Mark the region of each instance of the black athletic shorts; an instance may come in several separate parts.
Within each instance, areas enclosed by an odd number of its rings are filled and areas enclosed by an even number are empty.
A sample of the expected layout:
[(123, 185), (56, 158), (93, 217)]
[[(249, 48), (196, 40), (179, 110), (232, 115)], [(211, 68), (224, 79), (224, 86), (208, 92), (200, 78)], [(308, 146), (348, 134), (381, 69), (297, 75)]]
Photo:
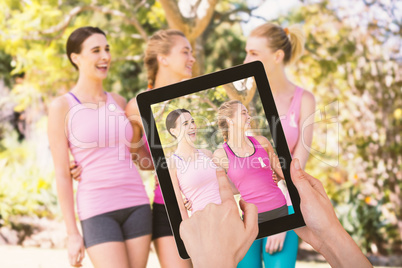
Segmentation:
[(162, 237), (167, 236), (171, 236), (173, 235), (171, 230), (170, 225), (167, 214), (164, 204), (153, 203), (153, 207), (152, 212), (153, 216), (152, 223), (152, 240)]
[(87, 248), (102, 243), (115, 241), (122, 242), (134, 238), (150, 234), (152, 233), (152, 224), (151, 226), (152, 217), (150, 205), (146, 204), (113, 211), (98, 215), (81, 221), (85, 247)]

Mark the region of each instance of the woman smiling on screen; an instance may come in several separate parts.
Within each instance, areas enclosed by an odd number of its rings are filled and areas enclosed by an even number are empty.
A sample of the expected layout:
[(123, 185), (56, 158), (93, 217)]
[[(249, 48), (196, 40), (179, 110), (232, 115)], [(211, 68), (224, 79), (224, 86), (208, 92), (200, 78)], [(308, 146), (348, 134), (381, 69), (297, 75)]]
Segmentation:
[(168, 114), (166, 121), (166, 129), (177, 141), (177, 148), (174, 153), (169, 159), (169, 170), (173, 186), (183, 220), (188, 217), (187, 211), (183, 202), (182, 194), (191, 201), (192, 207), (192, 213), (203, 209), (207, 204), (211, 203), (220, 204), (219, 185), (216, 176), (216, 171), (217, 167), (212, 161), (212, 152), (205, 149), (196, 149), (195, 143), (197, 136), (197, 127), (189, 111), (185, 109), (176, 109)]

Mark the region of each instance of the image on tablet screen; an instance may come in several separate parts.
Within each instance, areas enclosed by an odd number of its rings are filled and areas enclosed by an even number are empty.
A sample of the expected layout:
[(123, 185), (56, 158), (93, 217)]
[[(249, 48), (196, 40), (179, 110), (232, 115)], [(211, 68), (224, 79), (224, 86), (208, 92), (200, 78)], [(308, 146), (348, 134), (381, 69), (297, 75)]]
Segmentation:
[(152, 104), (151, 108), (164, 154), (167, 160), (170, 175), (182, 218), (187, 218), (210, 203), (220, 204), (219, 186), (216, 176), (216, 170), (219, 166), (225, 169), (236, 200), (240, 198), (257, 206), (259, 223), (293, 214), (292, 205), (282, 172), (281, 166), (283, 161), (277, 156), (273, 141), (275, 130), (271, 133), (269, 123), (276, 124), (275, 120), (271, 120), (265, 115), (261, 100), (253, 76), (241, 80), (211, 88), (160, 103)]

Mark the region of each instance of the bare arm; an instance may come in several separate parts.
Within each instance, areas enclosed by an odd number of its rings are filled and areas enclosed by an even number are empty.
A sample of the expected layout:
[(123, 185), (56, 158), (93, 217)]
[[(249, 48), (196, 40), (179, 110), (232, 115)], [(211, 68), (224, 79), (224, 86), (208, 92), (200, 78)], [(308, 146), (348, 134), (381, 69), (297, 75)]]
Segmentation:
[(188, 215), (187, 210), (186, 210), (179, 184), (177, 176), (177, 171), (175, 163), (174, 165), (174, 161), (171, 157), (169, 160), (168, 158), (168, 166), (169, 172), (174, 190), (176, 198), (178, 202), (179, 207), (182, 218), (182, 220), (189, 218)]
[(282, 171), (280, 162), (271, 144), (268, 139), (263, 136), (258, 136), (254, 137), (263, 147), (267, 153), (270, 161), (271, 167), (280, 179), (284, 179), (284, 176)]
[(154, 168), (151, 156), (148, 150), (147, 145), (142, 139), (144, 133), (141, 118), (136, 100), (135, 98), (130, 100), (125, 109), (126, 115), (128, 118), (133, 129), (133, 137), (131, 141), (130, 151), (132, 155), (134, 162), (138, 165), (140, 169), (145, 170), (153, 170)]
[(308, 159), (313, 137), (314, 123), (314, 117), (316, 104), (315, 99), (313, 94), (307, 91), (304, 91), (301, 102), (301, 109), (300, 113), (299, 124), (300, 132), (299, 137), (293, 152), (293, 158), (296, 158), (300, 159), (300, 163), (303, 169), (305, 166)]
[(211, 159), (213, 159), (213, 154), (210, 150), (204, 149), (199, 149), (199, 151), (200, 151), (205, 154), (205, 155)]
[[(222, 205), (210, 204), (190, 218), (182, 222), (180, 226), (180, 234), (192, 260), (194, 267), (235, 267), (244, 256), (258, 233), (258, 212), (255, 206), (244, 201), (239, 201), (245, 215), (244, 222), (240, 220), (235, 202), (231, 197), (230, 187), (225, 180), (224, 171), (217, 175), (219, 183)], [(307, 226), (295, 229), (296, 234), (322, 254), (332, 267), (373, 267), (353, 240), (342, 227), (337, 218), (330, 201), (320, 181), (305, 173), (301, 168), (298, 160), (294, 159), (291, 165), (291, 174), (292, 180), (299, 191), (301, 200), (301, 211)]]
[(301, 202), (300, 207), (306, 226), (294, 230), (299, 237), (309, 244), (316, 250), (321, 253), (332, 267), (373, 267), (350, 236), (343, 228), (337, 217), (330, 201), (320, 180), (318, 180), (302, 170), (298, 159), (294, 159), (291, 164), (291, 178), (300, 195)]
[[(229, 162), (227, 156), (224, 150), (225, 149), (219, 148), (221, 149), (218, 149), (213, 153), (212, 160), (217, 166), (223, 168), (226, 174), (229, 166), (228, 164)], [(239, 194), (241, 194), (240, 193), (236, 187), (230, 179), (228, 180), (231, 186), (232, 191), (234, 195)]]
[(53, 101), (49, 108), (48, 129), (48, 138), (55, 168), (56, 183), (58, 196), (59, 201), (67, 231), (69, 242), (69, 256), (70, 264), (73, 265), (81, 262), (84, 256), (84, 249), (82, 239), (77, 227), (76, 222), (74, 206), (74, 200), (72, 180), (70, 176), (70, 170), (68, 142), (65, 132), (65, 119), (69, 108), (67, 100), (63, 97), (60, 97)]

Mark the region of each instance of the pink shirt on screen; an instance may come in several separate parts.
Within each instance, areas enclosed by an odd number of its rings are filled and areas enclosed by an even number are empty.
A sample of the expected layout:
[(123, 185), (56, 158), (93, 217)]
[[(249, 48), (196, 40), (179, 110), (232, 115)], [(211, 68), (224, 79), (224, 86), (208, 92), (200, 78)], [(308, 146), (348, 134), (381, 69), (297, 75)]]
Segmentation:
[(177, 171), (177, 176), (180, 189), (186, 198), (192, 202), (192, 213), (202, 209), (210, 203), (220, 204), (221, 202), (219, 190), (219, 184), (216, 175), (216, 170), (217, 166), (213, 163), (211, 159), (201, 152), (199, 152), (196, 161), (185, 161), (174, 153), (172, 157), (174, 158)]
[(247, 157), (237, 157), (227, 143), (223, 143), (223, 147), (226, 152), (229, 162), (229, 166), (227, 172), (228, 176), (238, 190), (245, 201), (256, 205), (259, 213), (273, 210), (282, 206), (286, 205), (285, 197), (280, 189), (273, 180), (269, 157), (266, 151), (255, 138), (248, 136), (249, 139), (253, 144), (255, 152), (251, 155)]
[(140, 176), (135, 166), (132, 162), (128, 145), (129, 145), (133, 134), (132, 128), (124, 112), (109, 93), (107, 93), (107, 100), (105, 104), (97, 109), (97, 105), (87, 107), (80, 103), (71, 94), (66, 94), (70, 107), (68, 118), (68, 137), (70, 150), (76, 161), (82, 168), (81, 179), (78, 184), (76, 199), (79, 219), (83, 220), (97, 215), (116, 210), (150, 203)]

